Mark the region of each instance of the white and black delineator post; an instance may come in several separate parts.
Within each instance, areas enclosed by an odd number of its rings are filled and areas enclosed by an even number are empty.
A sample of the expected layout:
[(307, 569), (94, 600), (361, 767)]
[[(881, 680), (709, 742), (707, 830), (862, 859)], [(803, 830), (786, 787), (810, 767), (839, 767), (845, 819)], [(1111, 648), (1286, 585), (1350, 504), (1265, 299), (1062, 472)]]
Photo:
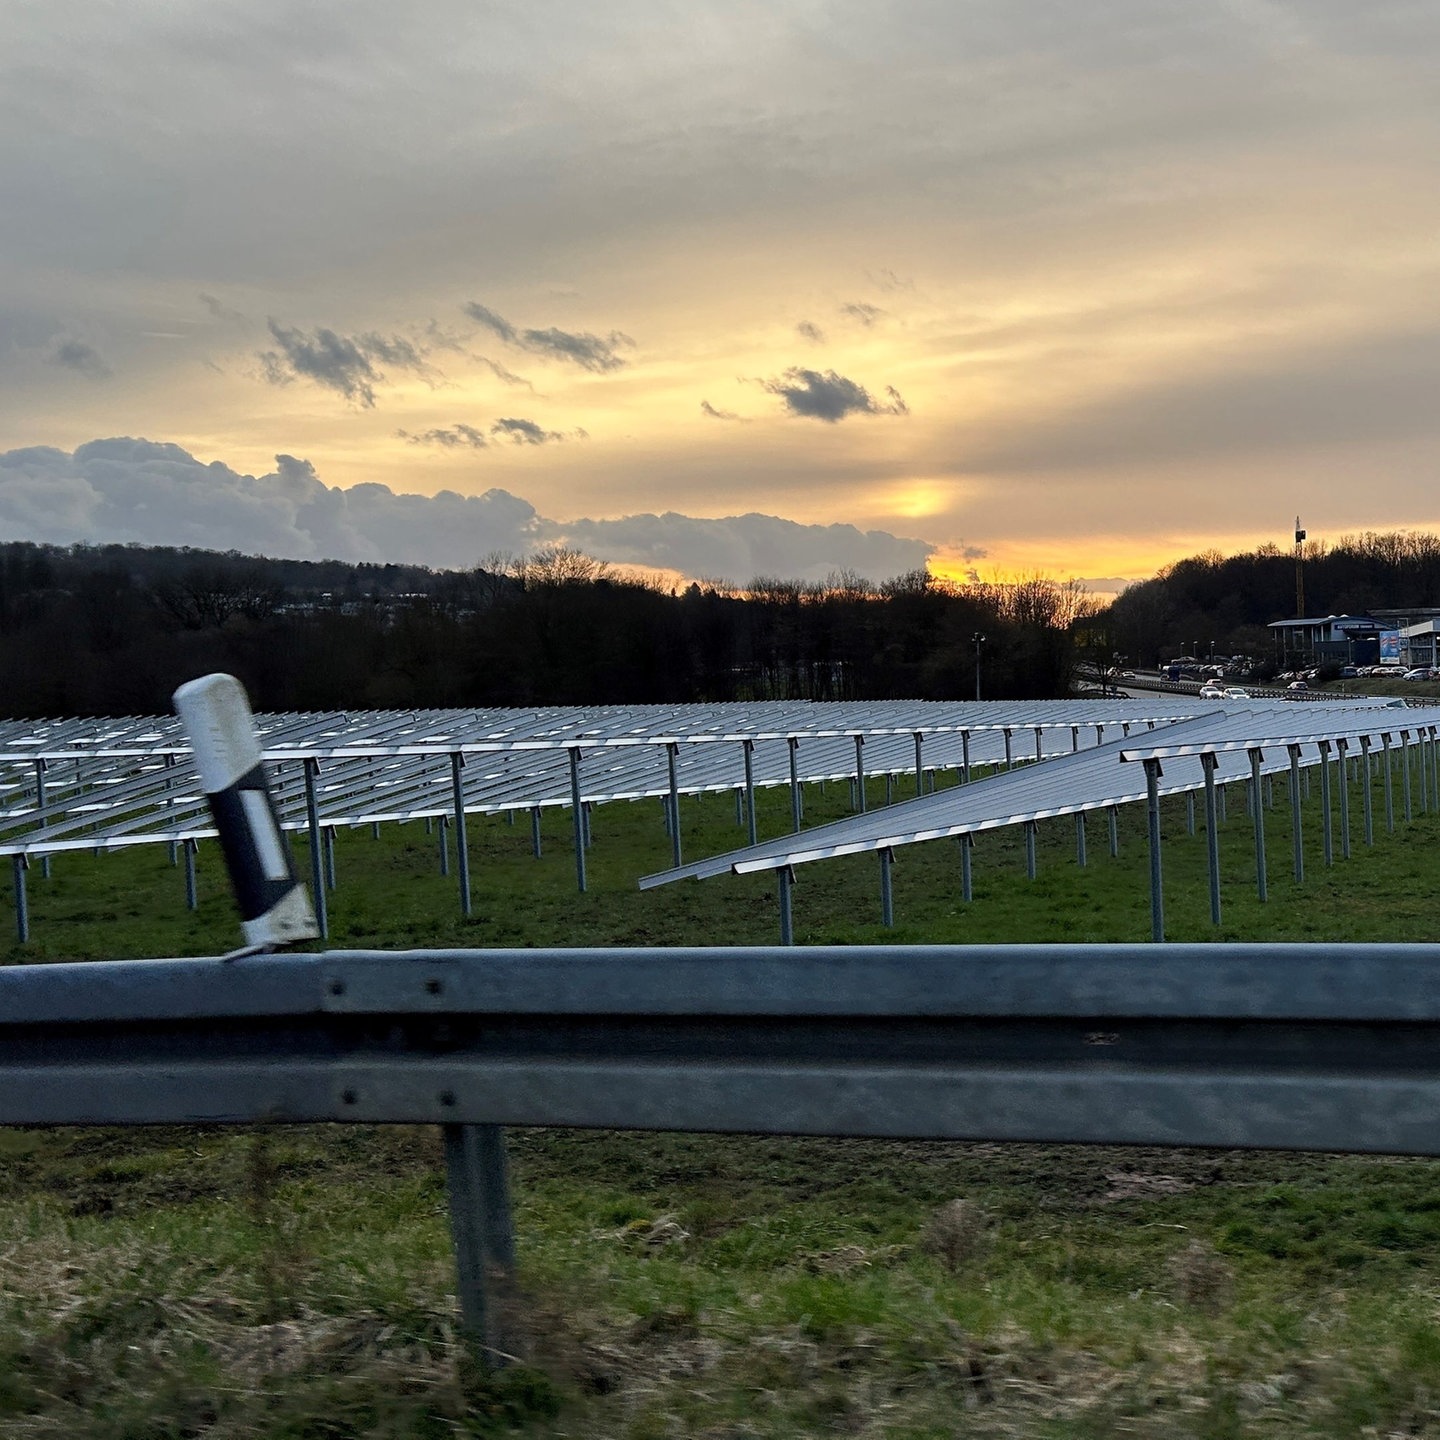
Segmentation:
[[(321, 933), (304, 887), (296, 877), (265, 778), (261, 748), (246, 694), (238, 680), (226, 674), (211, 674), (177, 689), (173, 702), (189, 736), (240, 907), (247, 943), (260, 950), (315, 937)], [(492, 1124), (445, 1124), (443, 1128), (458, 1294), (464, 1327), (484, 1364), (504, 1365), (509, 1359), (503, 1303), (514, 1288), (515, 1248), (503, 1128)], [(463, 807), (459, 805), (459, 757), (454, 756), (461, 866), (468, 885), (463, 838)], [(310, 787), (312, 845), (319, 829), (313, 817), (313, 783)], [(317, 890), (324, 875), (317, 870)]]
[(261, 747), (244, 687), (233, 676), (216, 673), (184, 684), (174, 693), (174, 706), (190, 739), (202, 787), (206, 794), (239, 906), (246, 944), (257, 949), (270, 949), (320, 936), (308, 894), (296, 874), (289, 848), (280, 828), (264, 772)]

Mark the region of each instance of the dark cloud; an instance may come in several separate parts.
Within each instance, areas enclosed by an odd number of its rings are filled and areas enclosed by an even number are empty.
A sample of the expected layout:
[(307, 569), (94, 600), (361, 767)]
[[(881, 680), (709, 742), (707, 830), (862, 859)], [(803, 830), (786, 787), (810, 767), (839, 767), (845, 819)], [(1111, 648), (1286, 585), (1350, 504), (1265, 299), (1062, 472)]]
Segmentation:
[(435, 428), (419, 433), (411, 433), (402, 429), (395, 433), (413, 444), (428, 444), (451, 448), (469, 447), (479, 449), (488, 446), (488, 440), (484, 432), (469, 425), (457, 424), (448, 428)]
[(433, 378), (436, 374), (421, 348), (406, 338), (367, 332), (349, 337), (320, 326), (311, 335), (297, 328), (287, 328), (271, 318), (267, 327), (280, 348), (259, 354), (265, 380), (272, 384), (285, 385), (300, 377), (333, 391), (362, 408), (374, 408), (375, 388), (386, 379), (374, 362)]
[[(70, 454), (48, 446), (0, 452), (0, 532), (10, 538), (62, 544), (84, 541), (222, 547), (281, 557), (423, 564), (444, 568), (470, 567), (495, 550), (522, 555), (549, 544), (571, 544), (602, 560), (672, 569), (691, 576), (726, 577), (741, 583), (758, 574), (816, 580), (846, 569), (878, 580), (923, 566), (934, 547), (923, 542), (845, 525), (804, 525), (760, 513), (714, 519), (671, 514), (560, 522), (544, 518), (525, 500), (498, 488), (470, 498), (448, 490), (432, 496), (398, 493), (373, 482), (342, 489), (324, 485), (309, 460), (278, 454), (274, 472), (257, 477), (235, 471), (218, 460), (205, 464), (179, 446), (129, 437), (92, 441)], [(458, 425), (447, 431), (458, 445), (468, 443)]]
[(803, 338), (813, 343), (824, 343), (825, 339), (824, 333), (819, 326), (809, 321), (800, 321), (795, 327), (798, 334)]
[(76, 338), (61, 337), (52, 344), (47, 357), (50, 363), (93, 379), (107, 379), (113, 371), (94, 347)]
[(476, 359), (490, 370), (495, 377), (508, 385), (518, 388), (525, 388), (534, 393), (536, 388), (530, 380), (511, 371), (497, 362), (485, 356), (477, 356)]
[(403, 430), (395, 432), (413, 444), (437, 445), (446, 448), (486, 448), (493, 438), (504, 439), (519, 445), (536, 445), (588, 438), (587, 432), (579, 428), (568, 434), (546, 429), (532, 420), (515, 417), (503, 417), (496, 420), (487, 431), (463, 423), (413, 434)]
[(202, 292), (197, 296), (212, 318), (230, 323), (242, 323), (247, 319), (242, 313), (225, 305), (214, 295)]
[[(515, 444), (538, 445), (566, 440), (567, 436), (557, 431), (546, 431), (537, 423), (528, 419), (518, 418), (498, 418), (491, 428), (491, 435), (507, 437)], [(583, 436), (584, 432), (580, 430), (579, 435)]]
[(702, 399), (700, 406), (702, 413), (709, 417), (717, 420), (744, 423), (748, 423), (747, 418), (735, 412), (717, 409), (706, 399)]
[(841, 313), (856, 321), (863, 326), (867, 328), (873, 327), (877, 320), (883, 317), (887, 313), (876, 306), (863, 302), (849, 302), (840, 307)]
[(586, 332), (568, 332), (554, 327), (518, 329), (494, 311), (476, 301), (464, 305), (464, 312), (507, 344), (536, 355), (563, 360), (597, 374), (622, 368), (626, 361), (616, 353), (617, 349), (634, 345), (634, 341), (622, 332), (613, 331), (605, 338)]
[(850, 414), (907, 415), (908, 407), (894, 387), (885, 387), (891, 403), (882, 404), (862, 385), (831, 370), (822, 373), (800, 367), (791, 367), (780, 379), (760, 381), (767, 391), (780, 397), (790, 414), (835, 423)]

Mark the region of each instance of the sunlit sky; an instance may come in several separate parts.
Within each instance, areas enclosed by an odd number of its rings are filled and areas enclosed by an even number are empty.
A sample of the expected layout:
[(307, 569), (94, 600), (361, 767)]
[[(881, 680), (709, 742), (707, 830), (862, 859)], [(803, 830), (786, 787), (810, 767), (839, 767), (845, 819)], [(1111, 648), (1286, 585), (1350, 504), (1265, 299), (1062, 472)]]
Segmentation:
[[(1109, 588), (1195, 550), (1287, 541), (1297, 513), (1313, 540), (1369, 529), (1440, 528), (1440, 5), (1379, 0), (1175, 0), (666, 3), (662, 0), (205, 1), (9, 0), (0, 63), (0, 525), (6, 538), (147, 540), (452, 565), (559, 541), (617, 560), (731, 579), (847, 568), (880, 577), (926, 562), (943, 574), (1045, 572)], [(149, 445), (83, 447), (118, 436)]]

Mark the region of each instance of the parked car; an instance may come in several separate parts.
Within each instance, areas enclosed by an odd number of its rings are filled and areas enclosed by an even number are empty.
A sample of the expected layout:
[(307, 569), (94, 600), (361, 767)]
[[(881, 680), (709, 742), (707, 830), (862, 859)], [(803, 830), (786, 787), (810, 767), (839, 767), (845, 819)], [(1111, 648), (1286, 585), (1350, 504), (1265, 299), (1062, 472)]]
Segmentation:
[(1223, 692), (1223, 698), (1233, 700), (1237, 700), (1250, 699), (1251, 697), (1248, 691), (1242, 687), (1231, 686), (1226, 688)]
[(1199, 693), (1200, 698), (1211, 699), (1218, 699), (1226, 697), (1224, 688), (1216, 684), (1207, 683), (1202, 686)]
[(1287, 691), (1293, 693), (1306, 692), (1309, 688), (1306, 682), (1302, 680), (1296, 680), (1289, 683), (1287, 687)]
[(1418, 667), (1405, 672), (1401, 677), (1404, 681), (1428, 681), (1434, 677), (1434, 671), (1429, 667)]

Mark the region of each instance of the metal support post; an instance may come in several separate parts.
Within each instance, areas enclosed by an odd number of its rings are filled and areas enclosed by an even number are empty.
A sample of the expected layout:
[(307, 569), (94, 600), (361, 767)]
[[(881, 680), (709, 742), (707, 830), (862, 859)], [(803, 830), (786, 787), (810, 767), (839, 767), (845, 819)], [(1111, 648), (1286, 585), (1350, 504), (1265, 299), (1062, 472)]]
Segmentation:
[(1339, 761), (1339, 796), (1341, 851), (1342, 859), (1351, 859), (1350, 796), (1351, 773), (1347, 752), (1348, 743), (1346, 739), (1342, 738), (1336, 742)]
[(1320, 754), (1320, 780), (1322, 823), (1322, 844), (1323, 862), (1326, 868), (1330, 868), (1333, 864), (1332, 819), (1330, 759), (1330, 743), (1324, 739), (1317, 743)]
[(460, 900), (462, 915), (468, 917), (472, 912), (471, 884), (468, 857), (468, 844), (464, 803), (462, 772), (465, 757), (458, 751), (451, 754), (452, 787), (456, 849), (456, 865), (459, 881)]
[(1111, 805), (1108, 809), (1108, 831), (1109, 851), (1112, 858), (1118, 857), (1119, 851), (1118, 822), (1118, 807)]
[(17, 853), (12, 858), (17, 937), (19, 942), (23, 944), (28, 942), (30, 938), (28, 899), (26, 884), (27, 857)]
[(962, 752), (962, 783), (968, 783), (971, 778), (970, 733), (967, 729), (961, 732)]
[(542, 858), (541, 808), (533, 805), (530, 809), (532, 854), (535, 859)]
[(799, 833), (802, 827), (803, 809), (802, 793), (798, 771), (798, 738), (791, 736), (788, 740), (789, 777), (792, 820), (792, 833)]
[[(34, 763), (38, 817), (38, 828), (43, 830), (48, 819), (47, 808), (46, 773), (48, 769), (48, 762), (42, 758), (37, 758)], [(41, 857), (41, 873), (43, 878), (48, 880), (51, 876), (51, 858), (48, 854)], [(167, 762), (173, 764), (174, 756), (167, 756)], [(167, 790), (170, 784), (167, 779)], [(173, 805), (173, 801), (166, 804)]]
[(327, 889), (332, 892), (336, 889), (335, 832), (335, 826), (326, 826), (323, 830), (323, 840)]
[(1294, 879), (1297, 884), (1304, 882), (1304, 868), (1302, 818), (1302, 802), (1300, 760), (1300, 745), (1293, 744), (1288, 747), (1290, 766), (1290, 781), (1292, 824), (1292, 842)]
[(1360, 767), (1362, 786), (1362, 806), (1364, 843), (1368, 846), (1374, 846), (1374, 826), (1372, 780), (1372, 763), (1369, 748), (1370, 740), (1368, 736), (1360, 736), (1361, 753)]
[(1008, 726), (1003, 729), (1005, 760), (1005, 768), (1008, 772), (1013, 767), (1012, 746), (1012, 731)]
[(188, 910), (194, 911), (198, 909), (198, 897), (196, 867), (197, 841), (192, 838), (187, 838), (183, 841), (186, 902)]
[[(172, 754), (165, 754), (163, 762), (166, 775), (164, 788), (167, 794), (165, 805), (167, 813), (173, 812), (174, 802), (172, 798), (168, 798), (174, 782), (171, 772), (176, 764), (176, 757)], [(37, 781), (37, 801), (43, 810), (43, 769), (45, 762), (37, 759), (36, 763)], [(178, 849), (176, 840), (172, 839), (167, 843), (168, 862), (173, 868), (178, 862)]]
[(1223, 784), (1218, 788), (1219, 817), (1222, 824), (1227, 822), (1228, 818), (1228, 806), (1227, 802), (1228, 790), (1228, 786)]
[(1401, 763), (1400, 767), (1404, 818), (1408, 825), (1413, 819), (1411, 771), (1411, 757), (1408, 731), (1401, 731), (1400, 736), (1401, 749), (1400, 754)]
[[(1264, 904), (1268, 898), (1267, 869), (1265, 845), (1263, 813), (1261, 805), (1253, 804), (1252, 811), (1256, 864), (1256, 879), (1258, 899)], [(1263, 751), (1257, 747), (1248, 751), (1251, 767), (1250, 789), (1253, 794), (1258, 794)]]
[(885, 800), (884, 802), (887, 807), (893, 803), (893, 774), (887, 770), (885, 774)]
[(1415, 747), (1417, 753), (1419, 788), (1420, 813), (1426, 816), (1429, 812), (1429, 795), (1430, 791), (1426, 737), (1423, 729), (1417, 732)]
[(1037, 876), (1036, 848), (1037, 822), (1032, 820), (1024, 822), (1024, 834), (1027, 878), (1033, 881)]
[(754, 740), (747, 739), (742, 742), (743, 754), (748, 843), (753, 847), (758, 841), (753, 757), (754, 747)]
[(1159, 786), (1162, 771), (1159, 759), (1147, 759), (1143, 761), (1146, 777), (1152, 923), (1152, 940), (1158, 944), (1164, 941), (1163, 880), (1162, 876)]
[(1204, 774), (1205, 790), (1205, 816), (1211, 921), (1217, 926), (1221, 924), (1221, 903), (1217, 811), (1217, 793), (1215, 779), (1216, 755), (1212, 753), (1201, 753), (1200, 758)]
[(671, 836), (672, 866), (679, 867), (682, 863), (682, 846), (680, 824), (678, 774), (678, 743), (670, 742), (666, 745), (668, 793), (667, 799), (669, 826)]
[(1392, 754), (1389, 734), (1382, 734), (1383, 756), (1383, 769), (1382, 773), (1384, 797), (1385, 819), (1387, 833), (1393, 834), (1395, 829), (1392, 765)]
[(915, 791), (917, 798), (923, 796), (925, 792), (925, 775), (923, 761), (923, 733), (917, 730), (913, 735), (915, 760)]
[(1035, 751), (1035, 760), (1038, 762), (1043, 759), (1043, 736), (1042, 727), (1036, 726), (1034, 729)]
[(323, 847), (316, 789), (319, 761), (312, 757), (306, 757), (303, 762), (307, 815), (307, 826), (311, 868), (312, 901), (321, 938), (328, 938), (328, 907), (325, 883)]
[(864, 736), (857, 734), (854, 738), (855, 760), (855, 779), (857, 799), (856, 804), (859, 813), (866, 813), (865, 775), (863, 757)]
[(578, 891), (583, 894), (586, 890), (585, 823), (580, 785), (580, 751), (578, 747), (568, 747), (575, 858)]
[(584, 847), (587, 852), (593, 845), (593, 834), (592, 825), (594, 806), (595, 802), (586, 799), (582, 804), (582, 818), (583, 822), (582, 833)]
[[(743, 826), (745, 822), (743, 785), (734, 789), (735, 811), (735, 822), (737, 827)], [(851, 781), (853, 795), (853, 780), (852, 783)]]
[(1186, 834), (1192, 837), (1196, 832), (1195, 796), (1193, 791), (1187, 791), (1185, 795), (1186, 817)]
[(794, 945), (792, 896), (793, 870), (790, 866), (781, 866), (778, 871), (778, 896), (780, 920), (780, 943), (785, 946)]
[(893, 851), (887, 847), (879, 850), (882, 923), (886, 928), (893, 928), (894, 921), (892, 875)]
[(490, 1365), (504, 1365), (510, 1358), (503, 1330), (503, 1308), (490, 1305), (492, 1286), (502, 1303), (514, 1279), (515, 1249), (504, 1138), (501, 1127), (487, 1124), (451, 1124), (443, 1126), (450, 1218), (456, 1260), (457, 1288), (464, 1328)]
[(966, 903), (973, 901), (972, 866), (973, 836), (967, 832), (958, 837), (961, 853), (962, 900)]
[(450, 873), (449, 830), (448, 816), (442, 815), (438, 817), (438, 843), (440, 876), (448, 877)]
[(1085, 816), (1084, 811), (1077, 811), (1075, 817), (1076, 841), (1076, 862), (1078, 867), (1085, 867), (1087, 863), (1087, 842)]
[(1072, 748), (1072, 753), (1077, 753), (1080, 747), (1079, 736), (1079, 726), (1071, 726)]

